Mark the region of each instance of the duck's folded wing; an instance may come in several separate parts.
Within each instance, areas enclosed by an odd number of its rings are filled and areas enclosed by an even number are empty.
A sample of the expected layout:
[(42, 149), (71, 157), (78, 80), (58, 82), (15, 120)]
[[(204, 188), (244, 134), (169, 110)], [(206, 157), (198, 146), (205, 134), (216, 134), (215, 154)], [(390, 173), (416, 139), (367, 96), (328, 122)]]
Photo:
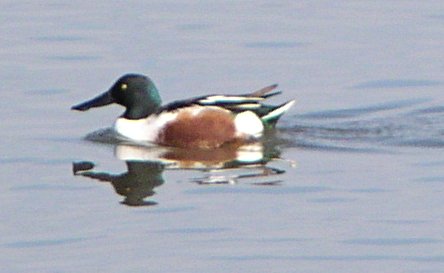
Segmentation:
[(194, 105), (207, 106), (214, 106), (221, 107), (234, 112), (237, 113), (250, 110), (257, 114), (260, 117), (264, 116), (277, 108), (276, 106), (264, 105), (263, 102), (267, 98), (283, 93), (280, 91), (271, 92), (277, 88), (278, 84), (273, 84), (250, 93), (238, 95), (224, 95), (216, 94), (204, 96), (173, 102), (162, 107), (159, 112), (168, 111), (173, 111), (182, 108)]
[(276, 83), (253, 92), (245, 94), (239, 95), (212, 95), (198, 98), (195, 102), (200, 105), (211, 105), (226, 108), (230, 110), (237, 111), (242, 111), (256, 109), (263, 107), (262, 102), (269, 97), (277, 95), (282, 93), (280, 91), (269, 93), (272, 91), (278, 86)]

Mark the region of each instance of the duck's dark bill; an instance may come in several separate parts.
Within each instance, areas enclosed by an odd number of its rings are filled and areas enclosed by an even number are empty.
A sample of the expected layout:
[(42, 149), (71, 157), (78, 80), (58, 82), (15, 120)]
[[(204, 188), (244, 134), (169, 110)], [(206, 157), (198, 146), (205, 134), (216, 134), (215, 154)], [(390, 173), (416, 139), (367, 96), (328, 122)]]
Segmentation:
[(77, 105), (71, 107), (72, 110), (85, 111), (90, 109), (91, 108), (104, 106), (115, 102), (110, 92), (106, 92), (90, 100)]

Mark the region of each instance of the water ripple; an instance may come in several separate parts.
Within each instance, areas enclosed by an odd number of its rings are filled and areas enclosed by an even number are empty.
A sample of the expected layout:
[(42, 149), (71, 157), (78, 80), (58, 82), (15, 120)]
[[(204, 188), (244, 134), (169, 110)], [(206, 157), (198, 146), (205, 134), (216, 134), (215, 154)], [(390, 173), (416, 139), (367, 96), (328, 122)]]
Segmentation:
[(401, 261), (420, 262), (431, 263), (429, 262), (440, 263), (444, 263), (444, 256), (411, 256), (389, 255), (317, 255), (296, 256), (274, 255), (237, 255), (235, 256), (215, 256), (211, 258), (215, 260), (238, 261), (258, 261), (275, 260), (308, 261), (313, 261), (317, 262), (324, 261)]
[(310, 149), (352, 152), (394, 152), (393, 147), (434, 148), (444, 148), (444, 118), (442, 114), (444, 107), (433, 105), (423, 106), (427, 99), (420, 100), (408, 100), (391, 102), (350, 109), (329, 110), (320, 112), (307, 113), (292, 117), (293, 124), (280, 130), (280, 135), (288, 146)]
[(347, 244), (359, 245), (376, 246), (402, 246), (406, 245), (425, 244), (430, 244), (441, 243), (442, 241), (436, 239), (428, 238), (400, 238), (402, 239), (394, 238), (382, 238), (374, 239), (364, 238), (362, 239), (356, 239), (346, 240), (342, 241), (342, 243)]
[(19, 249), (23, 248), (46, 247), (64, 245), (69, 244), (76, 243), (88, 240), (90, 238), (85, 238), (81, 237), (83, 238), (69, 238), (55, 239), (41, 240), (19, 241), (14, 242), (5, 244), (3, 246), (7, 248), (19, 248)]
[(298, 115), (298, 118), (307, 119), (328, 119), (351, 118), (355, 118), (359, 116), (367, 115), (383, 111), (396, 110), (417, 105), (429, 101), (426, 99), (417, 99), (413, 100), (402, 100), (383, 103), (377, 105), (373, 105), (365, 107), (354, 108), (334, 110), (331, 110), (312, 112), (300, 115)]
[(246, 42), (245, 47), (250, 48), (272, 49), (283, 48), (289, 48), (302, 47), (307, 45), (306, 43), (298, 42), (278, 41), (273, 41), (271, 42), (255, 42), (247, 43)]

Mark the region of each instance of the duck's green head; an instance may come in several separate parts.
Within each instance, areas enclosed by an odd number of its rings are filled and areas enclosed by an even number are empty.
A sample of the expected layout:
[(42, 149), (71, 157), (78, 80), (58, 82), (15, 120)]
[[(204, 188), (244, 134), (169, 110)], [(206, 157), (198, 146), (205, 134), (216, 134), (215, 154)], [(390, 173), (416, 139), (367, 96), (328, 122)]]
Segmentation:
[(95, 107), (99, 107), (115, 103), (124, 106), (126, 110), (123, 115), (124, 118), (131, 119), (139, 119), (147, 117), (157, 111), (161, 105), (161, 99), (157, 89), (152, 81), (147, 76), (136, 74), (127, 74), (117, 80), (108, 91), (90, 100), (72, 107), (71, 109), (81, 111), (85, 111)]

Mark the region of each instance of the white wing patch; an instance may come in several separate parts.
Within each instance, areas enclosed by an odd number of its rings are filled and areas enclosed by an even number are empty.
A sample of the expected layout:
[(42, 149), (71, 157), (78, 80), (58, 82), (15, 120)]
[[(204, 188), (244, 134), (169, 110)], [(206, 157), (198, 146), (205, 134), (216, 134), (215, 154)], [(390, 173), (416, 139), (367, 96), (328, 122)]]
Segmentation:
[(234, 105), (231, 107), (242, 109), (246, 109), (244, 110), (251, 109), (257, 109), (261, 107), (262, 106), (258, 103), (247, 103), (243, 104)]
[(255, 102), (264, 100), (264, 98), (260, 97), (255, 97), (235, 96), (230, 96), (217, 95), (213, 96), (209, 96), (203, 99), (199, 100), (199, 103), (206, 104), (210, 104), (228, 102), (237, 102), (241, 103), (246, 102)]
[(245, 135), (250, 136), (259, 137), (261, 136), (264, 129), (264, 128), (263, 124), (261, 120), (257, 115), (250, 111), (246, 111), (240, 113), (236, 115), (234, 122), (235, 122), (236, 131), (236, 135), (240, 137), (245, 137)]

